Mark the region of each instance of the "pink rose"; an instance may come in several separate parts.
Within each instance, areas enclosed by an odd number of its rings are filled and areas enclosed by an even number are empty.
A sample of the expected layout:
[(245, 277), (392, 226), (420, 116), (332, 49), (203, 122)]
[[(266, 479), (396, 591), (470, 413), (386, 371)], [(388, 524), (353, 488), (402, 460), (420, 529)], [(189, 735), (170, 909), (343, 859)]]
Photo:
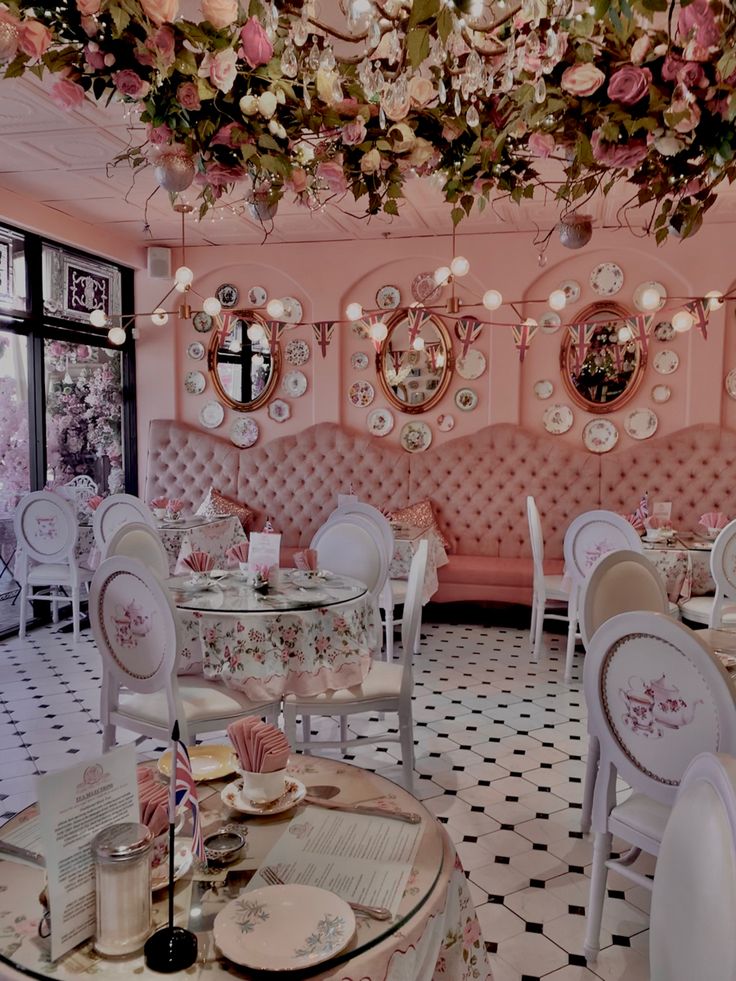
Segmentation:
[(652, 78), (651, 71), (647, 68), (638, 67), (633, 65), (624, 65), (615, 72), (610, 78), (607, 89), (607, 94), (610, 99), (624, 105), (632, 105), (640, 101), (649, 94), (649, 86)]
[(131, 69), (125, 69), (113, 74), (113, 81), (116, 88), (121, 94), (132, 99), (141, 99), (145, 97), (150, 89), (149, 83), (141, 78), (136, 72)]
[(362, 117), (357, 117), (342, 127), (341, 134), (343, 143), (350, 146), (361, 144), (365, 140), (367, 133), (366, 127)]
[(561, 88), (570, 94), (580, 97), (586, 97), (592, 95), (605, 81), (605, 74), (590, 63), (581, 63), (569, 67), (562, 73)]
[(213, 54), (207, 52), (204, 57), (199, 70), (199, 76), (208, 77), (214, 86), (222, 92), (227, 93), (232, 89), (237, 73), (237, 57), (235, 51), (231, 48), (226, 48)]
[(97, 35), (99, 28), (99, 24), (95, 17), (91, 16), (83, 16), (81, 19), (81, 25), (87, 36), (91, 38)]
[(170, 26), (162, 26), (158, 30), (147, 42), (147, 46), (157, 54), (161, 62), (167, 67), (173, 64), (175, 56), (175, 37), (174, 32)]
[(442, 134), (442, 138), (448, 142), (452, 142), (460, 136), (464, 130), (464, 126), (456, 121), (446, 119), (443, 124)]
[(273, 47), (264, 29), (256, 17), (251, 16), (240, 32), (241, 44), (239, 54), (248, 64), (253, 69), (270, 61), (273, 55)]
[(19, 40), (19, 46), (21, 50), (32, 59), (36, 60), (40, 59), (47, 50), (51, 42), (52, 38), (50, 31), (42, 24), (38, 21), (34, 20), (28, 20), (21, 24)]
[(151, 21), (158, 26), (166, 22), (173, 22), (178, 14), (179, 6), (179, 0), (140, 0), (141, 6), (144, 12)]
[(162, 124), (156, 127), (147, 124), (147, 136), (150, 143), (157, 146), (168, 144), (173, 136), (172, 131), (168, 125)]
[(203, 18), (211, 24), (217, 29), (223, 29), (233, 24), (236, 20), (238, 16), (238, 0), (202, 0), (201, 6)]
[(247, 175), (242, 167), (226, 165), (214, 160), (207, 162), (205, 173), (199, 173), (195, 178), (195, 182), (199, 184), (208, 184), (217, 189), (221, 189), (229, 184), (235, 183), (243, 179)]
[(707, 48), (718, 45), (721, 35), (721, 31), (717, 23), (712, 9), (708, 0), (693, 0), (693, 2), (680, 8), (677, 26), (678, 34), (682, 36), (693, 34), (695, 40), (700, 47)]
[(544, 134), (535, 132), (530, 135), (528, 142), (528, 149), (534, 156), (538, 157), (547, 158), (554, 152), (555, 146), (555, 140), (551, 134)]
[(304, 169), (297, 167), (292, 170), (291, 178), (287, 182), (287, 184), (294, 194), (300, 194), (307, 189), (307, 174)]
[(684, 85), (689, 89), (701, 87), (708, 83), (702, 66), (698, 62), (690, 61), (684, 61), (672, 55), (668, 55), (663, 62), (661, 73), (664, 80), (669, 81), (676, 81)]
[(101, 0), (76, 0), (76, 6), (82, 16), (92, 16), (99, 13), (101, 5)]
[(463, 933), (464, 942), (466, 946), (472, 946), (480, 940), (481, 934), (479, 923), (477, 917), (474, 917), (466, 922)]
[(220, 128), (214, 135), (210, 141), (211, 145), (223, 145), (232, 148), (242, 145), (246, 140), (247, 134), (245, 129), (237, 123), (230, 123)]
[(678, 133), (688, 133), (697, 127), (701, 116), (700, 109), (693, 99), (682, 86), (678, 84), (673, 93), (673, 97), (669, 109), (665, 111), (664, 116), (665, 122)]
[(101, 70), (105, 65), (104, 54), (99, 50), (99, 46), (93, 43), (90, 43), (84, 47), (85, 58), (88, 65), (95, 70)]
[(421, 108), (425, 107), (438, 98), (438, 94), (431, 80), (420, 76), (412, 76), (409, 82), (408, 87), (409, 95), (413, 106)]
[(341, 160), (334, 160), (320, 163), (316, 169), (316, 176), (327, 185), (331, 193), (336, 194), (342, 193), (347, 189)]
[(646, 142), (642, 140), (629, 140), (628, 142), (612, 143), (605, 141), (602, 137), (599, 130), (594, 130), (591, 139), (592, 154), (595, 161), (603, 166), (611, 168), (629, 169), (637, 166), (646, 158), (648, 151)]
[(631, 48), (630, 57), (633, 64), (638, 65), (642, 64), (651, 48), (651, 38), (646, 34), (639, 37), (634, 43)]
[(177, 99), (180, 105), (185, 109), (189, 111), (195, 111), (201, 109), (201, 102), (196, 84), (189, 82), (180, 84), (177, 91)]
[(69, 110), (77, 108), (85, 99), (85, 91), (80, 85), (67, 79), (60, 79), (51, 86), (50, 95), (55, 105), (65, 110)]

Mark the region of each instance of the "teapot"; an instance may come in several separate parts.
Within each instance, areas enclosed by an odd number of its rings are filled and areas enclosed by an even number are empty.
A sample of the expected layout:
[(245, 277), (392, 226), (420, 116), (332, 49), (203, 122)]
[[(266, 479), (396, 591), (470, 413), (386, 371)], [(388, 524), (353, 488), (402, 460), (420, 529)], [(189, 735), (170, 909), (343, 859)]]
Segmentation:
[(627, 689), (620, 688), (619, 692), (627, 707), (627, 713), (624, 718), (625, 723), (635, 732), (641, 732), (648, 735), (655, 735), (654, 698), (650, 687), (646, 685), (641, 678), (629, 678)]
[(660, 678), (650, 682), (648, 688), (651, 692), (654, 700), (653, 716), (658, 723), (668, 728), (678, 729), (693, 722), (697, 705), (702, 703), (702, 699), (698, 699), (689, 704), (680, 695), (679, 689), (675, 686), (668, 687), (664, 673)]

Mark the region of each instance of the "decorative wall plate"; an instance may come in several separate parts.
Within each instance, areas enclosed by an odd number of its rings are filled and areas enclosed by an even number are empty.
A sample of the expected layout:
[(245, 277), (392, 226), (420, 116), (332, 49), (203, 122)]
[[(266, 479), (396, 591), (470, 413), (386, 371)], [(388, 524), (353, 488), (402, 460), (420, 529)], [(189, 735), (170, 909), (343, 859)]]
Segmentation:
[(400, 432), (400, 443), (403, 449), (412, 453), (425, 451), (432, 442), (432, 433), (430, 428), (425, 422), (419, 422), (414, 421), (405, 423)]
[(257, 440), (259, 436), (259, 428), (255, 420), (249, 417), (241, 417), (234, 420), (230, 430), (231, 441), (237, 446), (241, 448), (247, 448), (253, 445)]
[(553, 383), (550, 380), (544, 379), (536, 382), (533, 387), (533, 390), (536, 397), (541, 400), (546, 400), (552, 396), (554, 389)]
[(206, 402), (200, 411), (199, 416), (199, 420), (204, 427), (210, 429), (218, 428), (222, 423), (224, 419), (224, 407), (217, 401)]
[(184, 385), (185, 389), (188, 394), (197, 395), (202, 393), (206, 387), (206, 379), (204, 374), (200, 371), (190, 371), (185, 374)]
[(736, 369), (732, 369), (727, 375), (725, 379), (725, 385), (726, 391), (730, 398), (736, 399)]
[(566, 280), (561, 283), (558, 288), (562, 290), (565, 294), (567, 303), (570, 304), (577, 302), (579, 300), (581, 293), (581, 286), (576, 280)]
[(454, 417), (450, 414), (441, 414), (437, 419), (438, 429), (443, 432), (448, 432), (454, 429), (455, 423)]
[(281, 423), (289, 419), (291, 414), (291, 408), (289, 403), (281, 399), (277, 398), (270, 402), (268, 408), (268, 414), (271, 419), (279, 423)]
[(187, 353), (190, 358), (194, 360), (200, 360), (204, 357), (205, 351), (204, 345), (200, 342), (191, 342), (187, 348)]
[(301, 302), (293, 297), (287, 296), (282, 298), (282, 302), (284, 307), (284, 314), (282, 319), (287, 323), (292, 324), (298, 323), (302, 320), (303, 310)]
[(223, 307), (230, 309), (237, 305), (239, 297), (239, 292), (236, 286), (232, 284), (222, 284), (217, 289), (215, 295)]
[(646, 290), (651, 288), (657, 290), (661, 298), (659, 303), (654, 312), (660, 310), (665, 304), (667, 297), (667, 293), (665, 287), (660, 283), (656, 281), (648, 281), (640, 284), (633, 293), (633, 301), (636, 309), (642, 312), (648, 312), (642, 304), (642, 295)]
[(430, 271), (418, 274), (413, 280), (411, 286), (411, 291), (415, 300), (419, 302), (423, 302), (433, 294), (437, 288), (434, 278), (434, 273)]
[(561, 404), (553, 404), (546, 409), (543, 415), (543, 423), (545, 430), (552, 434), (557, 435), (567, 432), (572, 426), (574, 417), (572, 410), (569, 406)]
[(352, 405), (361, 408), (369, 406), (374, 401), (375, 395), (375, 390), (373, 386), (370, 382), (363, 380), (353, 382), (348, 391), (348, 397)]
[(661, 342), (667, 342), (673, 339), (676, 333), (670, 321), (661, 321), (654, 327), (654, 335), (657, 340)]
[(396, 287), (391, 285), (386, 285), (378, 289), (375, 298), (378, 309), (394, 309), (399, 306), (401, 298), (400, 290)]
[(301, 397), (307, 391), (307, 379), (303, 372), (296, 370), (286, 372), (282, 380), (281, 386), (282, 390), (285, 394), (295, 398)]
[(247, 301), (250, 307), (262, 307), (267, 303), (268, 295), (266, 289), (261, 286), (253, 286), (248, 290), (247, 297)]
[(671, 389), (668, 385), (662, 384), (658, 384), (653, 387), (651, 393), (652, 400), (656, 403), (660, 404), (665, 403), (671, 398)]
[(197, 311), (193, 317), (193, 325), (196, 331), (202, 333), (206, 333), (210, 331), (213, 325), (213, 318), (204, 311)]
[(556, 332), (559, 328), (561, 324), (561, 317), (556, 311), (546, 311), (541, 316), (538, 322), (543, 333), (551, 334)]
[(300, 339), (293, 339), (287, 342), (285, 349), (285, 359), (290, 365), (298, 366), (307, 363), (310, 357), (310, 347), (307, 341)]
[(371, 434), (378, 437), (382, 437), (388, 434), (394, 428), (394, 419), (393, 415), (388, 409), (382, 408), (377, 408), (368, 413), (367, 418), (367, 428)]
[(478, 405), (478, 395), (475, 390), (468, 388), (462, 388), (457, 391), (455, 397), (455, 403), (460, 410), (464, 411), (471, 411)]
[(633, 439), (642, 440), (650, 438), (656, 431), (658, 423), (658, 418), (654, 412), (648, 408), (633, 409), (625, 418), (624, 423), (624, 428), (627, 434)]
[(608, 452), (616, 445), (619, 436), (618, 429), (610, 420), (602, 419), (593, 419), (584, 426), (582, 436), (584, 446), (591, 452), (600, 454)]
[(613, 262), (605, 262), (595, 266), (590, 275), (590, 284), (594, 292), (599, 295), (609, 297), (615, 295), (621, 290), (624, 282), (624, 276), (623, 271), (620, 266)]
[(654, 370), (661, 374), (668, 375), (676, 371), (679, 366), (679, 357), (676, 352), (668, 349), (660, 351), (654, 358), (653, 363)]
[(482, 376), (486, 369), (487, 362), (483, 353), (477, 349), (470, 349), (466, 357), (461, 357), (456, 360), (456, 369), (459, 376), (464, 379), (469, 380), (474, 380)]
[(367, 353), (363, 352), (354, 352), (351, 357), (351, 366), (356, 370), (363, 370), (367, 368), (369, 364), (369, 357)]

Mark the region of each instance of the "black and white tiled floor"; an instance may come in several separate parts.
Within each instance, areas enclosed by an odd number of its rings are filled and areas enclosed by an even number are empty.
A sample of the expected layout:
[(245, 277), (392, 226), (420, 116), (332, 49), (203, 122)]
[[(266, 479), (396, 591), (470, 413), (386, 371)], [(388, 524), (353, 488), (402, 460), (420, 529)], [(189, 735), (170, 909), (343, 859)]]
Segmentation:
[[(592, 851), (591, 840), (578, 832), (586, 750), (585, 707), (579, 680), (568, 686), (563, 681), (564, 637), (546, 634), (547, 652), (538, 665), (530, 663), (528, 631), (517, 626), (504, 626), (475, 623), (445, 622), (453, 614), (442, 606), (430, 611), (415, 669), (416, 794), (446, 826), (464, 864), (497, 981), (530, 981), (543, 977), (552, 981), (646, 981), (648, 977), (648, 892), (611, 872), (603, 919), (602, 952), (591, 970), (581, 955)], [(46, 628), (31, 633), (27, 641), (0, 641), (0, 822), (36, 798), (35, 775), (100, 752), (98, 655), (87, 631), (76, 650), (69, 635)], [(354, 761), (400, 781), (399, 744), (387, 743), (357, 749)], [(367, 735), (389, 724), (362, 717), (352, 720), (353, 733)], [(334, 737), (335, 723), (326, 719), (320, 724), (326, 738)], [(146, 754), (158, 750), (151, 740), (141, 747)]]

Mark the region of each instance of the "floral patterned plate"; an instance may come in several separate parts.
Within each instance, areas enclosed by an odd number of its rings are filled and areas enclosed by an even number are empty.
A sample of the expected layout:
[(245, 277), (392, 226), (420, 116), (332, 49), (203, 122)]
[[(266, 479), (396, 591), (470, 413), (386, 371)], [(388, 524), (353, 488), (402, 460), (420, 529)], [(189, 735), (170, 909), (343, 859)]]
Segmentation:
[(572, 426), (574, 417), (570, 406), (559, 404), (553, 404), (546, 409), (543, 415), (543, 424), (546, 431), (552, 434), (557, 435), (567, 432)]
[(477, 349), (470, 349), (466, 357), (461, 357), (456, 360), (456, 369), (460, 377), (467, 380), (474, 380), (482, 376), (486, 369), (486, 359), (483, 353)]
[(372, 435), (380, 437), (387, 435), (394, 428), (394, 418), (391, 412), (387, 409), (378, 408), (371, 411), (367, 417), (367, 428)]
[(248, 304), (252, 307), (260, 307), (265, 306), (268, 296), (266, 289), (261, 286), (253, 286), (248, 290), (247, 297)]
[(190, 371), (185, 374), (184, 386), (187, 393), (194, 395), (201, 394), (204, 390), (206, 386), (206, 379), (204, 375), (201, 371)]
[(667, 375), (676, 371), (679, 366), (679, 357), (675, 351), (666, 349), (658, 352), (653, 361), (653, 366), (656, 372), (660, 374)]
[(252, 970), (280, 972), (304, 970), (327, 961), (346, 947), (352, 938), (356, 928), (355, 916), (347, 903), (332, 892), (312, 886), (296, 884), (259, 887), (245, 892), (225, 906), (216, 916), (213, 925), (213, 934), (216, 945), (228, 960)]
[(302, 318), (303, 312), (302, 304), (297, 298), (286, 296), (282, 298), (284, 309), (283, 321), (289, 324), (296, 324), (300, 322)]
[(455, 403), (457, 407), (463, 411), (471, 411), (478, 405), (478, 396), (477, 392), (469, 388), (463, 388), (458, 390), (455, 396)]
[(665, 403), (671, 398), (671, 389), (668, 385), (662, 384), (658, 384), (653, 387), (651, 393), (652, 400), (656, 403), (660, 404)]
[(643, 306), (642, 297), (646, 290), (653, 289), (657, 291), (660, 295), (660, 301), (654, 312), (660, 310), (665, 304), (667, 297), (667, 293), (665, 288), (660, 282), (654, 281), (647, 281), (640, 284), (634, 292), (633, 297), (634, 306), (641, 312), (650, 312)]
[(590, 275), (590, 284), (594, 292), (601, 296), (612, 296), (616, 294), (621, 290), (624, 280), (623, 270), (615, 262), (604, 262), (594, 267)]
[(595, 419), (590, 421), (584, 426), (582, 436), (584, 446), (591, 452), (600, 454), (608, 452), (616, 445), (619, 435), (618, 430), (614, 424), (608, 420), (602, 419)]
[(276, 398), (269, 404), (268, 411), (269, 418), (279, 423), (284, 422), (290, 418), (291, 412), (290, 404), (284, 400)]
[(375, 395), (375, 390), (372, 384), (367, 381), (361, 380), (353, 383), (350, 387), (348, 393), (349, 400), (353, 406), (360, 407), (367, 407), (373, 402)]
[(224, 408), (218, 401), (210, 401), (203, 406), (199, 414), (199, 418), (201, 423), (205, 428), (212, 429), (218, 428), (224, 420)]
[(449, 432), (455, 427), (455, 419), (451, 414), (445, 413), (437, 417), (437, 422), (439, 430), (443, 432)]
[(187, 353), (190, 358), (194, 360), (200, 360), (204, 357), (205, 351), (204, 345), (199, 341), (188, 344)]
[(411, 291), (414, 298), (418, 302), (423, 302), (431, 296), (437, 288), (434, 278), (434, 272), (424, 272), (417, 275), (413, 280), (411, 286)]
[(302, 371), (294, 370), (287, 373), (282, 380), (281, 388), (284, 393), (294, 398), (300, 397), (307, 391), (307, 379)]
[(627, 414), (624, 421), (624, 428), (627, 434), (632, 438), (639, 440), (643, 440), (651, 437), (656, 431), (658, 424), (658, 416), (650, 409), (644, 408), (634, 410)]
[(400, 290), (396, 287), (391, 285), (385, 285), (378, 290), (375, 298), (378, 309), (394, 309), (399, 306), (401, 298)]
[(213, 318), (204, 311), (197, 311), (193, 317), (193, 325), (196, 331), (202, 333), (206, 333), (210, 331), (213, 325)]
[(541, 316), (538, 322), (543, 333), (551, 334), (556, 332), (559, 328), (561, 324), (561, 317), (556, 311), (546, 311)]
[(363, 352), (354, 352), (351, 357), (351, 366), (356, 370), (363, 370), (367, 368), (369, 364), (369, 357), (367, 353)]
[(231, 427), (230, 434), (232, 443), (241, 448), (247, 448), (253, 445), (257, 440), (259, 436), (259, 428), (255, 420), (249, 417), (235, 419)]
[(561, 283), (559, 287), (565, 294), (567, 303), (570, 304), (577, 302), (579, 300), (581, 293), (581, 286), (576, 280), (566, 280)]
[(308, 342), (302, 339), (292, 339), (286, 344), (285, 353), (285, 358), (288, 363), (294, 366), (299, 366), (308, 362), (310, 355), (310, 348)]
[(412, 453), (425, 451), (432, 442), (432, 432), (430, 428), (426, 423), (420, 422), (407, 422), (402, 428), (400, 434), (400, 443), (402, 448)]
[(657, 340), (663, 342), (667, 342), (673, 339), (675, 335), (674, 329), (670, 321), (660, 321), (654, 329), (654, 335)]
[[(156, 840), (154, 840), (154, 851), (151, 874), (151, 885), (152, 891), (156, 891), (167, 886), (169, 882), (168, 835), (166, 835), (162, 844), (160, 851), (159, 862), (156, 861)], [(178, 881), (191, 868), (193, 860), (193, 854), (190, 847), (182, 843), (176, 846), (174, 857), (174, 882)]]
[(229, 284), (222, 284), (216, 291), (215, 295), (224, 308), (232, 308), (236, 306), (239, 298), (239, 292), (236, 286)]
[(303, 783), (291, 776), (287, 776), (285, 793), (276, 801), (266, 807), (259, 805), (255, 805), (242, 797), (243, 780), (240, 778), (228, 784), (221, 792), (221, 800), (231, 809), (250, 815), (269, 816), (282, 813), (295, 806), (306, 796), (306, 789)]
[(536, 382), (533, 387), (533, 390), (536, 397), (541, 400), (546, 400), (552, 396), (554, 389), (552, 381), (545, 379), (543, 379)]

